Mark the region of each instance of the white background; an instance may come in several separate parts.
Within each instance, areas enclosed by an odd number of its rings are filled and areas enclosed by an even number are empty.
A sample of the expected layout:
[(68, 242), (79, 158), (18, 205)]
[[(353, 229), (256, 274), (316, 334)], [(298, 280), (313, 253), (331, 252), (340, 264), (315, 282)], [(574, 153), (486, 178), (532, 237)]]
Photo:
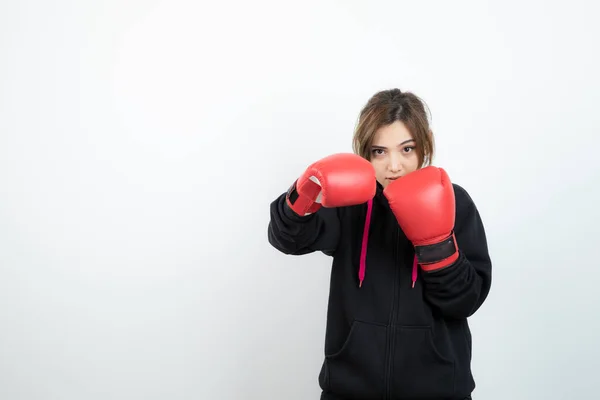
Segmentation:
[(270, 203), (314, 160), (334, 152), (351, 151), (351, 135), (360, 109), (374, 92), (394, 87), (415, 92), (430, 106), (439, 151), (435, 163), (472, 194), (485, 224), (494, 265), (493, 287), (487, 302), (471, 320), (474, 344), (475, 399), (590, 399), (596, 397), (600, 355), (599, 261), (600, 173), (594, 157), (600, 144), (600, 69), (596, 4), (582, 1), (302, 1), (26, 1), (3, 1), (0, 6), (0, 398), (4, 400), (189, 399), (318, 399), (317, 377), (322, 360), (330, 259), (319, 253), (296, 258), (279, 253), (266, 242)]

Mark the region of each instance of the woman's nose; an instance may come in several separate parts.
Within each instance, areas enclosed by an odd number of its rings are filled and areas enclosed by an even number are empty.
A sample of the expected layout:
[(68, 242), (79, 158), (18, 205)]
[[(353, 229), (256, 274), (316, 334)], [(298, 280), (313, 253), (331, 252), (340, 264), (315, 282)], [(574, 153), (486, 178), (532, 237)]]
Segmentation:
[(392, 155), (390, 158), (390, 166), (389, 164), (390, 170), (391, 172), (395, 172), (399, 171), (400, 167), (400, 165), (399, 161), (396, 157)]

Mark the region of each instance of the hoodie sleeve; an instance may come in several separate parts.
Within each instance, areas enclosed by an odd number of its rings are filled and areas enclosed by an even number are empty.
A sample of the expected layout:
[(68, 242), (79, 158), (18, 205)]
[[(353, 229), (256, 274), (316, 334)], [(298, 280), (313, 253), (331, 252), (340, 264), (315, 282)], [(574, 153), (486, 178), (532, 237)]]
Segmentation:
[(424, 296), (429, 303), (438, 309), (447, 318), (463, 319), (471, 316), (478, 310), (485, 300), (490, 290), (492, 275), (492, 263), (489, 255), (485, 230), (477, 208), (468, 193), (461, 187), (455, 184), (456, 212), (455, 236), (459, 252), (459, 259), (453, 264), (443, 269), (421, 274), (424, 282)]
[(286, 193), (283, 193), (270, 204), (270, 221), (268, 227), (268, 240), (273, 247), (285, 254), (294, 255), (301, 255), (317, 251), (321, 251), (328, 255), (333, 255), (337, 246), (340, 234), (339, 209), (321, 207), (316, 213), (301, 217), (291, 210), (286, 201)]

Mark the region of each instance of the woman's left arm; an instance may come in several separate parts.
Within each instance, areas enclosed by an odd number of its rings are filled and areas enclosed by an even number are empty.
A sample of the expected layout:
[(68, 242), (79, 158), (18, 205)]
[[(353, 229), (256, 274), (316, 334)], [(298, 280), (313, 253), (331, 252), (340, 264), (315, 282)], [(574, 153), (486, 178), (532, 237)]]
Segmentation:
[(467, 192), (461, 186), (453, 184), (456, 203), (456, 216), (454, 232), (459, 253), (458, 259), (452, 264), (444, 268), (428, 272), (422, 271), (421, 276), (424, 287), (424, 295), (426, 300), (440, 311), (444, 317), (458, 319), (466, 318), (474, 314), (480, 307), (487, 297), (491, 287), (492, 271), (492, 265), (488, 249), (486, 236), (483, 224), (478, 211), (473, 201)]

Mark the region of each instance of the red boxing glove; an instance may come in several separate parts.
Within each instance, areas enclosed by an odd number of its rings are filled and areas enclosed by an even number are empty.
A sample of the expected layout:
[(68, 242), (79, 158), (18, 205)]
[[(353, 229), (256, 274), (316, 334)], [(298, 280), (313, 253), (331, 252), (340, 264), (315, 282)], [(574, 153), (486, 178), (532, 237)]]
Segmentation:
[(310, 165), (307, 169), (288, 190), (286, 201), (288, 205), (297, 215), (304, 216), (315, 212), (321, 207), (338, 207), (354, 205), (363, 203), (373, 198), (376, 192), (376, 177), (374, 168), (369, 161), (357, 155), (349, 153), (341, 153), (328, 156)]
[(415, 252), (419, 263), (424, 271), (433, 271), (449, 266), (458, 259), (459, 254), (453, 230), (455, 222), (455, 200), (453, 186), (446, 172), (440, 168), (429, 166), (408, 174), (392, 182), (385, 188), (384, 193), (395, 216), (401, 228), (415, 247)]

